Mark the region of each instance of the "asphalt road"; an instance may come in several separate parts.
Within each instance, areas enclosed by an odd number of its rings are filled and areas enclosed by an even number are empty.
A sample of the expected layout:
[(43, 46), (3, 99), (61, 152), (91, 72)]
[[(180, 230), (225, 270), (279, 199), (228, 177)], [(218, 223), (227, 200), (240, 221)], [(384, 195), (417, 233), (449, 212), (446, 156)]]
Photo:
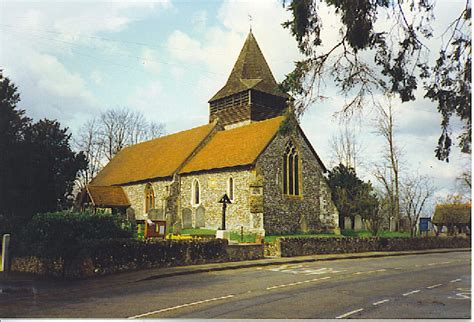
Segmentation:
[(100, 288), (88, 288), (51, 295), (34, 292), (10, 300), (7, 295), (0, 295), (0, 317), (107, 318), (131, 318), (142, 319), (183, 318), (216, 319), (239, 318), (311, 318), (315, 319), (340, 318), (375, 318), (379, 319), (398, 318), (471, 318), (471, 252), (454, 252), (452, 253), (326, 261), (298, 264), (258, 267), (171, 277)]

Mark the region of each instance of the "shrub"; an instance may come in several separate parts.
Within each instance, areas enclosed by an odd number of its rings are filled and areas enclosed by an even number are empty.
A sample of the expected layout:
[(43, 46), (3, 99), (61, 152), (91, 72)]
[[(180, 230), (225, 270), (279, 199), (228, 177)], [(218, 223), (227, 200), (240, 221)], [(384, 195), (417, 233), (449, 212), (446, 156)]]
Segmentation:
[(65, 263), (75, 256), (79, 249), (79, 245), (81, 241), (95, 239), (127, 238), (133, 236), (130, 230), (122, 229), (118, 218), (110, 214), (96, 214), (89, 212), (80, 213), (62, 212), (53, 213), (37, 214), (15, 238), (14, 253), (15, 256), (37, 256), (50, 259), (62, 259)]

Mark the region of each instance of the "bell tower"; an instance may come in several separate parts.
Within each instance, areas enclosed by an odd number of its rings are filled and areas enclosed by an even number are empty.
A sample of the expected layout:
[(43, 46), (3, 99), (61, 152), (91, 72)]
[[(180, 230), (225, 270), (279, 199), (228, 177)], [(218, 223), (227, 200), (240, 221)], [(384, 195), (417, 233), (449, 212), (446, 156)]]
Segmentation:
[(210, 123), (218, 117), (226, 129), (235, 127), (253, 122), (275, 117), (284, 113), (289, 95), (280, 90), (264, 57), (252, 32), (250, 31), (236, 62), (226, 83), (209, 101), (210, 107)]

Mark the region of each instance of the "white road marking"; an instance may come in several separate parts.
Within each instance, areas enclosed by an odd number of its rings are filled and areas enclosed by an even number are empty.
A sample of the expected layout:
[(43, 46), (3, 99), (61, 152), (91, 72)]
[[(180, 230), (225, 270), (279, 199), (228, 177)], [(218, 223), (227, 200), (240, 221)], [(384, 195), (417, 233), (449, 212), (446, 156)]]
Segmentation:
[(404, 293), (403, 296), (406, 296), (420, 292), (420, 290), (416, 290), (406, 293)]
[(316, 278), (314, 279), (297, 282), (292, 283), (284, 284), (268, 287), (265, 289), (270, 290), (275, 289), (292, 286), (313, 282), (321, 280), (329, 279), (332, 277), (324, 277), (322, 278)]
[(358, 312), (363, 311), (363, 308), (361, 308), (350, 312), (348, 312), (342, 315), (336, 317), (336, 319), (341, 319), (351, 315)]
[(437, 265), (439, 263), (428, 263), (430, 264), (426, 264), (429, 266)]
[(366, 271), (361, 271), (353, 273), (353, 275), (368, 274), (379, 272), (382, 272), (387, 270), (385, 269), (380, 269), (376, 270)]
[(397, 267), (393, 269), (397, 270), (402, 270), (404, 268), (400, 267)]
[(231, 294), (226, 296), (214, 298), (209, 299), (190, 303), (188, 303), (172, 307), (162, 309), (145, 313), (137, 315), (130, 317), (127, 318), (129, 319), (135, 319), (151, 315), (169, 311), (191, 306), (197, 305), (214, 301), (222, 300), (234, 297), (234, 296), (236, 296)]
[(432, 289), (440, 286), (444, 284), (437, 284), (435, 285), (434, 285), (426, 287), (428, 289)]
[(391, 301), (388, 299), (384, 299), (386, 300), (383, 300), (376, 302), (373, 303), (374, 306), (384, 303)]
[(450, 283), (452, 283), (456, 282), (461, 281), (460, 277), (459, 279), (451, 280)]

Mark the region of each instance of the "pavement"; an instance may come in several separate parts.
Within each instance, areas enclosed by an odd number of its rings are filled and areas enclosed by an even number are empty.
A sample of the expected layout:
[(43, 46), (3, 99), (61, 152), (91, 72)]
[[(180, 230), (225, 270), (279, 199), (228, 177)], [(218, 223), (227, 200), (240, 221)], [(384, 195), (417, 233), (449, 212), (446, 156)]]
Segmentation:
[(37, 292), (46, 293), (64, 292), (65, 288), (69, 291), (93, 287), (98, 288), (158, 279), (176, 276), (228, 270), (275, 265), (295, 264), (346, 259), (356, 259), (427, 254), (431, 254), (457, 252), (471, 252), (471, 248), (451, 248), (449, 249), (436, 249), (412, 251), (369, 252), (357, 253), (335, 254), (318, 255), (291, 257), (267, 257), (263, 259), (243, 261), (215, 263), (196, 265), (152, 268), (91, 278), (84, 280), (64, 280), (24, 273), (16, 272), (0, 272), (0, 294), (5, 293), (21, 293), (34, 288)]

